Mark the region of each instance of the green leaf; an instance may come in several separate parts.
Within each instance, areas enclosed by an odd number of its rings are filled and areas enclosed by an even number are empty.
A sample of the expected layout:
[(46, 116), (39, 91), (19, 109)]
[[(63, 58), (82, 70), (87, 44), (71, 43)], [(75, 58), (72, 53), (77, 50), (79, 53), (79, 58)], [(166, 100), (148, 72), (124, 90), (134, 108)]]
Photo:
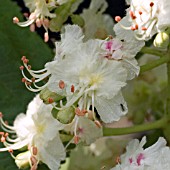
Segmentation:
[[(24, 20), (21, 13), (19, 8), (15, 2), (8, 0), (4, 0), (6, 1), (1, 2), (0, 9), (0, 67), (0, 110), (4, 115), (4, 119), (8, 120), (11, 123), (16, 116), (18, 114), (26, 111), (27, 104), (30, 102), (35, 95), (34, 93), (30, 92), (26, 89), (25, 85), (21, 83), (22, 76), (20, 72), (19, 67), (22, 63), (20, 58), (24, 55), (29, 59), (32, 66), (35, 70), (43, 68), (45, 63), (51, 60), (53, 56), (52, 50), (50, 49), (36, 33), (31, 33), (28, 28), (21, 28), (13, 23), (12, 19), (15, 15), (23, 21)], [(9, 153), (0, 153), (0, 170), (14, 170), (19, 169), (15, 165), (14, 160), (12, 160)]]

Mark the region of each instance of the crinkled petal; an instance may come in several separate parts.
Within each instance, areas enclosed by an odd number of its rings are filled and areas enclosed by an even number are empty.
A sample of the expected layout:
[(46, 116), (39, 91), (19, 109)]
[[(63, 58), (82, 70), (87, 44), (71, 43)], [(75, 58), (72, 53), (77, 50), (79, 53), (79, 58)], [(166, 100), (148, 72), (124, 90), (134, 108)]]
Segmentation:
[(95, 100), (95, 106), (101, 118), (105, 123), (109, 123), (114, 121), (118, 121), (120, 118), (122, 116), (126, 114), (128, 110), (127, 107), (126, 103), (124, 99), (120, 93), (119, 94), (114, 97), (115, 98), (109, 99), (108, 99), (100, 97), (96, 97)]

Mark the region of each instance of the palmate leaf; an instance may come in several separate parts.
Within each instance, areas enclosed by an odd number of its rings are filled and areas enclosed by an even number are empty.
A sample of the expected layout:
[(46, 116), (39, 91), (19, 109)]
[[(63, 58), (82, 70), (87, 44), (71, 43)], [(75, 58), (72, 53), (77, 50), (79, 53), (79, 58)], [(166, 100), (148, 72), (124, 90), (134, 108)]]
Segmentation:
[[(22, 76), (20, 72), (19, 67), (22, 63), (20, 58), (24, 55), (28, 57), (33, 68), (38, 69), (43, 68), (45, 63), (51, 60), (53, 56), (52, 50), (43, 41), (36, 33), (31, 33), (28, 28), (22, 28), (12, 23), (12, 17), (17, 16), (20, 20), (24, 20), (21, 13), (19, 8), (16, 3), (10, 0), (6, 0), (1, 2), (0, 9), (0, 111), (4, 114), (4, 118), (11, 123), (16, 116), (18, 114), (26, 111), (27, 104), (30, 102), (35, 95), (34, 93), (30, 92), (26, 89), (24, 84), (21, 83)], [(0, 170), (11, 170), (19, 169), (15, 165), (14, 161), (10, 158), (10, 154), (6, 153), (0, 153)]]

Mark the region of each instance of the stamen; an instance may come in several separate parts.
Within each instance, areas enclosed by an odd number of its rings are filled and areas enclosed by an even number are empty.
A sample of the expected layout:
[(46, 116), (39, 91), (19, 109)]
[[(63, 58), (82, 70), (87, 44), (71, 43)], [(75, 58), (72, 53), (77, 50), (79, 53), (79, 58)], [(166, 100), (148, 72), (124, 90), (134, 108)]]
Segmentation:
[(7, 151), (10, 153), (13, 153), (13, 150), (11, 148)]
[(3, 136), (1, 136), (1, 141), (3, 144), (6, 140), (7, 139)]
[(24, 69), (24, 66), (21, 66), (19, 67), (21, 71), (22, 70)]
[(30, 161), (31, 159), (31, 164), (33, 165), (37, 164), (37, 158), (36, 160), (35, 156), (31, 156)]
[(71, 92), (74, 93), (75, 89), (73, 84), (71, 87)]
[(23, 77), (21, 81), (24, 83), (26, 83), (26, 79), (24, 78)]
[(82, 111), (77, 107), (75, 110), (76, 115), (79, 116), (84, 116), (87, 112), (88, 111), (82, 110)]
[(53, 103), (55, 101), (51, 98), (49, 98), (48, 101), (49, 104)]
[(48, 42), (49, 41), (49, 37), (48, 32), (45, 32), (44, 35), (44, 42)]
[(21, 60), (24, 61), (26, 58), (26, 56), (22, 56)]
[(102, 127), (101, 123), (97, 120), (94, 121), (94, 122), (97, 126), (97, 127), (101, 128)]
[(16, 17), (13, 18), (13, 23), (17, 24), (18, 22), (19, 24), (19, 19)]
[(37, 155), (38, 151), (37, 147), (33, 146), (35, 147), (32, 147), (32, 151), (33, 155)]
[(35, 32), (35, 24), (33, 22), (30, 26), (30, 30), (31, 32)]
[(145, 27), (140, 28), (144, 31), (146, 31), (148, 29)]
[(76, 135), (75, 137), (74, 135), (74, 143), (77, 144), (78, 144), (78, 143), (80, 139), (80, 137)]
[(40, 28), (42, 24), (41, 23), (40, 19), (38, 17), (36, 20), (36, 25), (39, 29)]
[(119, 156), (116, 158), (116, 163), (119, 164), (121, 163), (121, 160)]
[(139, 11), (139, 15), (142, 15), (142, 11)]
[(116, 22), (118, 22), (122, 19), (121, 18), (120, 16), (116, 16), (115, 19)]
[(50, 24), (49, 19), (45, 18), (43, 22), (45, 27), (48, 28), (49, 26), (49, 22)]
[(150, 4), (150, 7), (153, 7), (154, 5), (154, 3), (152, 1)]
[(65, 88), (65, 84), (64, 81), (60, 80), (59, 83), (59, 87), (60, 89), (64, 89)]

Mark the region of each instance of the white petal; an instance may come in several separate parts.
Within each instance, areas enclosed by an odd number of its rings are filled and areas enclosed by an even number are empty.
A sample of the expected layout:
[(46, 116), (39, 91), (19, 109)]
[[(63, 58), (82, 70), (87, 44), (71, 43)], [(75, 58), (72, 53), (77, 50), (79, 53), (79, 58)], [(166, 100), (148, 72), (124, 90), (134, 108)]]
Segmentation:
[(101, 118), (105, 123), (109, 123), (114, 121), (118, 121), (120, 118), (122, 116), (126, 114), (128, 110), (127, 107), (126, 103), (123, 98), (121, 94), (118, 94), (118, 95), (114, 97), (115, 98), (109, 100), (101, 97), (95, 98), (95, 106)]

